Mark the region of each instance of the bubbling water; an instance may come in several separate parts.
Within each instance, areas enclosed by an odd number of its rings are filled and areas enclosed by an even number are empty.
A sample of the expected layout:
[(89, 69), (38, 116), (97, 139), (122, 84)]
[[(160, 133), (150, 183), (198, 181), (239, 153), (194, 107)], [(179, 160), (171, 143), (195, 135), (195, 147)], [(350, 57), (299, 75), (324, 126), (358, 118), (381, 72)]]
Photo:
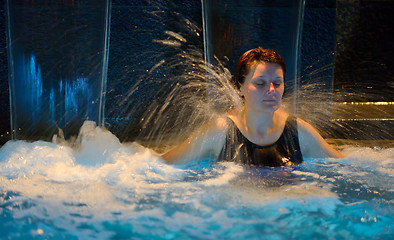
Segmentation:
[[(303, 236), (305, 229), (313, 236), (330, 236), (358, 238), (390, 235), (393, 231), (388, 227), (392, 221), (393, 168), (394, 149), (376, 149), (347, 147), (342, 151), (349, 157), (345, 159), (306, 159), (302, 165), (295, 167), (269, 168), (253, 168), (229, 162), (217, 162), (211, 158), (176, 166), (168, 165), (152, 151), (135, 143), (120, 143), (119, 139), (106, 129), (97, 127), (93, 122), (85, 122), (78, 137), (72, 142), (53, 143), (40, 141), (34, 142), (10, 141), (0, 149), (0, 208), (1, 232), (11, 238), (81, 238), (85, 239), (134, 238), (224, 238), (234, 236), (258, 238), (262, 234), (276, 238), (287, 238)], [(321, 220), (326, 222), (327, 228), (319, 228)], [(353, 231), (359, 227), (366, 231)]]

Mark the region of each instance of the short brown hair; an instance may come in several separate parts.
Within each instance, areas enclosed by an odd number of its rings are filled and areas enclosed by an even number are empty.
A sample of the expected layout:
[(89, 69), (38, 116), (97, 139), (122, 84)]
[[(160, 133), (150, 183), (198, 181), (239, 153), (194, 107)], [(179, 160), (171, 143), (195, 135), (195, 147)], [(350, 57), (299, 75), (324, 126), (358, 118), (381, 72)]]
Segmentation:
[(236, 76), (233, 80), (233, 84), (238, 90), (243, 82), (244, 83), (246, 75), (248, 74), (252, 66), (259, 62), (263, 62), (276, 63), (280, 65), (285, 76), (286, 67), (285, 63), (282, 57), (274, 50), (269, 49), (265, 49), (259, 46), (249, 50), (242, 55), (239, 60), (237, 64)]

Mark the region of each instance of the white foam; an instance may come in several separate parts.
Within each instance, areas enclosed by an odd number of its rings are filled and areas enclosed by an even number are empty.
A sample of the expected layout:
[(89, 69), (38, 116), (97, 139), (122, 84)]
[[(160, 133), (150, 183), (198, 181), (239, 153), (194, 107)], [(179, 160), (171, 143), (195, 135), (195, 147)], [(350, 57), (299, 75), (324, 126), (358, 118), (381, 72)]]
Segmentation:
[(346, 157), (342, 159), (305, 159), (303, 166), (307, 168), (307, 171), (296, 171), (292, 172), (300, 176), (313, 177), (322, 181), (330, 182), (341, 181), (345, 181), (349, 183), (362, 184), (360, 185), (366, 188), (375, 188), (379, 191), (394, 191), (394, 148), (381, 148), (357, 147), (347, 146), (341, 151)]
[[(331, 191), (332, 185), (341, 178), (353, 177), (364, 182), (371, 178), (370, 169), (374, 169), (380, 173), (391, 176), (393, 153), (392, 149), (373, 150), (364, 148), (347, 148), (343, 151), (349, 158), (306, 162), (298, 169), (285, 174), (279, 174), (271, 179), (245, 176), (248, 172), (241, 166), (231, 162), (219, 163), (212, 161), (207, 164), (202, 161), (178, 166), (168, 165), (158, 156), (148, 149), (134, 143), (123, 144), (111, 133), (105, 129), (96, 127), (93, 123), (87, 122), (82, 126), (81, 133), (74, 143), (58, 144), (40, 141), (30, 143), (23, 141), (9, 141), (0, 150), (0, 192), (15, 192), (20, 194), (6, 201), (22, 202), (28, 199), (34, 203), (32, 207), (12, 211), (16, 219), (34, 215), (41, 219), (53, 220), (55, 227), (70, 229), (74, 232), (78, 232), (78, 226), (87, 221), (98, 230), (103, 228), (101, 222), (107, 220), (126, 219), (137, 222), (148, 217), (159, 219), (159, 224), (171, 223), (171, 230), (176, 230), (183, 227), (187, 218), (195, 225), (205, 226), (204, 219), (208, 218), (219, 224), (224, 221), (236, 225), (237, 220), (227, 216), (227, 209), (237, 209), (245, 206), (258, 209), (263, 207), (265, 212), (273, 206), (272, 214), (284, 213), (297, 209), (304, 208), (308, 211), (321, 211), (331, 216), (340, 202), (336, 194)], [(163, 204), (179, 206), (181, 210), (169, 215), (161, 208)], [(291, 175), (300, 177), (288, 183), (275, 183), (275, 179)], [(328, 169), (337, 171), (339, 175), (327, 176)], [(97, 236), (86, 230), (81, 237)], [(150, 232), (140, 225), (139, 232)], [(279, 186), (269, 187), (270, 180)], [(106, 231), (103, 236), (111, 236)], [(222, 225), (222, 229), (230, 229)], [(263, 185), (267, 179), (268, 185)]]
[(33, 176), (37, 174), (42, 175), (46, 175), (46, 169), (58, 163), (61, 163), (70, 166), (74, 166), (75, 162), (72, 149), (66, 146), (59, 146), (52, 143), (40, 141), (30, 143), (23, 141), (8, 141), (0, 150), (0, 174), (12, 178), (25, 176), (26, 177)]
[(238, 174), (243, 172), (243, 168), (239, 165), (236, 165), (232, 163), (228, 162), (224, 162), (219, 164), (225, 168), (221, 169), (223, 168), (217, 168), (215, 169), (219, 175), (219, 177), (207, 179), (199, 182), (201, 185), (206, 186), (219, 186), (228, 184), (233, 179), (238, 176)]
[[(34, 197), (41, 195), (65, 197), (70, 196), (79, 196), (73, 200), (81, 199), (85, 202), (93, 201), (95, 203), (96, 195), (89, 197), (85, 194), (80, 195), (74, 185), (82, 184), (85, 188), (85, 192), (94, 192), (93, 188), (107, 196), (111, 190), (114, 195), (126, 198), (132, 193), (142, 199), (146, 195), (161, 189), (181, 189), (182, 194), (193, 194), (196, 190), (195, 182), (182, 181), (191, 171), (167, 164), (159, 157), (155, 155), (148, 149), (136, 144), (121, 144), (115, 136), (105, 129), (97, 127), (91, 122), (86, 122), (81, 129), (81, 132), (75, 142), (67, 144), (57, 144), (40, 141), (30, 143), (23, 141), (9, 141), (0, 150), (0, 172), (2, 176), (0, 188), (4, 191), (15, 191), (23, 193), (27, 197)], [(227, 185), (231, 179), (235, 177), (240, 167), (223, 166), (216, 173), (214, 178), (201, 183), (204, 185)], [(137, 202), (138, 198), (132, 200)]]
[(394, 177), (394, 148), (376, 148), (354, 147), (348, 147), (343, 150), (343, 154), (347, 155), (346, 159), (353, 165), (364, 168), (376, 170), (384, 174)]
[(305, 176), (310, 176), (314, 178), (318, 179), (322, 176), (318, 175), (320, 174), (308, 172), (304, 172), (296, 170), (291, 172), (293, 173), (293, 174)]

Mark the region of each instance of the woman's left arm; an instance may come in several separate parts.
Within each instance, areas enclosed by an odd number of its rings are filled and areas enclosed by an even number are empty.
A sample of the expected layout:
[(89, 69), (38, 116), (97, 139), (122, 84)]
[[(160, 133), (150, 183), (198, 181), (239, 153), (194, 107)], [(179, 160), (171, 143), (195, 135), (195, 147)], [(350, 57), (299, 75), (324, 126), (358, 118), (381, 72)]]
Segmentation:
[(332, 158), (341, 158), (346, 157), (336, 150), (325, 141), (322, 136), (318, 133), (316, 129), (306, 122), (299, 118), (297, 118), (299, 141), (301, 150), (304, 157), (323, 158), (331, 157)]

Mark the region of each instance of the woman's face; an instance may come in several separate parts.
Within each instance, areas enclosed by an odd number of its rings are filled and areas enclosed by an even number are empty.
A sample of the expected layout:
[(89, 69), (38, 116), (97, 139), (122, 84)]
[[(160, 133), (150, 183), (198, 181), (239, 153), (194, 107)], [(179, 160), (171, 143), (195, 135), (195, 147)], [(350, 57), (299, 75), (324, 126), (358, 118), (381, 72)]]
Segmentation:
[(282, 98), (284, 90), (284, 77), (283, 70), (279, 64), (275, 63), (262, 62), (258, 62), (252, 67), (247, 75), (243, 84), (241, 84), (240, 91), (241, 95), (244, 96), (245, 102), (245, 107), (251, 108), (258, 112), (273, 112), (277, 110), (280, 106), (280, 102)]

